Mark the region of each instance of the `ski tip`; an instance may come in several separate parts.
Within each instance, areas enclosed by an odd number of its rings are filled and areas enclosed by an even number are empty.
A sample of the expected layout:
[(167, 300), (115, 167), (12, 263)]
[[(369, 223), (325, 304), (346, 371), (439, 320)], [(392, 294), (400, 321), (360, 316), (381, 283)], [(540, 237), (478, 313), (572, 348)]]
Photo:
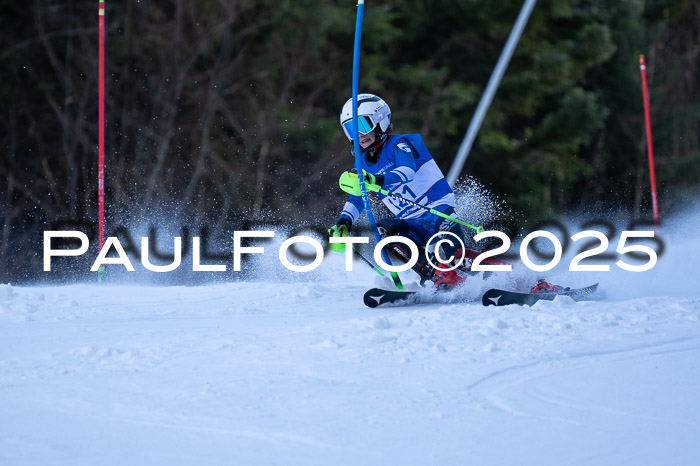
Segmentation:
[(416, 292), (408, 291), (384, 290), (383, 289), (373, 288), (364, 293), (363, 300), (364, 303), (367, 307), (374, 308), (384, 304), (401, 302), (410, 299)]
[(369, 293), (365, 293), (364, 298), (363, 296), (363, 301), (366, 306), (370, 308), (374, 308), (378, 307), (381, 303), (380, 299), (370, 295)]
[(373, 288), (366, 291), (363, 297), (363, 301), (366, 306), (370, 308), (375, 308), (382, 304), (384, 299), (386, 295), (389, 291), (378, 288)]

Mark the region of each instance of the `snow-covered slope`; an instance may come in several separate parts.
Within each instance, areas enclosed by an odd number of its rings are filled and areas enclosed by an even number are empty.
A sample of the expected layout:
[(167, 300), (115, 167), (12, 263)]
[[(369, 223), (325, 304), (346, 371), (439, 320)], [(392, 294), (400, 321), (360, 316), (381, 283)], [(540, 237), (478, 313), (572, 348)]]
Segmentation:
[[(281, 269), (275, 253), (267, 253), (254, 263), (248, 281), (197, 287), (167, 287), (118, 284), (90, 285), (19, 287), (0, 284), (0, 464), (131, 465), (135, 464), (312, 465), (700, 465), (700, 246), (697, 213), (665, 232), (666, 251), (649, 272), (551, 273), (553, 282), (576, 286), (600, 282), (598, 301), (576, 303), (566, 297), (529, 307), (493, 307), (451, 303), (371, 309), (362, 306), (362, 293), (373, 284), (373, 274), (356, 262), (354, 272), (346, 274), (342, 257), (330, 257), (316, 272), (300, 275)], [(507, 276), (467, 282), (466, 293), (478, 294), (480, 288), (517, 281)]]
[(202, 287), (154, 287), (77, 285), (61, 287), (0, 287), (0, 464), (108, 464), (345, 465), (430, 464), (635, 465), (700, 464), (700, 301), (695, 290), (685, 295), (600, 300), (578, 303), (565, 299), (524, 307), (487, 308), (471, 304), (442, 304), (369, 310), (360, 303), (365, 286), (355, 283), (343, 284), (244, 282)]

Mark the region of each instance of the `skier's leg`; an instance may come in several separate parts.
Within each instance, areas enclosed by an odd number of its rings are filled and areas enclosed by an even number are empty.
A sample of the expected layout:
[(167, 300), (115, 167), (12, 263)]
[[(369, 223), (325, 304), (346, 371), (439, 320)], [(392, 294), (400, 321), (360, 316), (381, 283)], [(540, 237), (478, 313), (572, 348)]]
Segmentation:
[[(435, 221), (433, 213), (416, 219), (402, 220), (395, 220), (391, 222), (401, 222), (400, 224), (392, 223), (385, 224), (390, 228), (394, 226), (393, 233), (405, 236), (413, 241), (419, 249), (419, 257), (417, 262), (412, 269), (419, 274), (421, 286), (428, 280), (433, 282), (436, 288), (444, 289), (448, 288), (452, 288), (463, 283), (463, 278), (458, 275), (454, 270), (442, 271), (435, 268), (438, 263), (431, 252), (426, 252), (425, 245), (433, 234), (428, 227), (434, 227)], [(406, 246), (401, 244), (389, 245), (394, 249), (397, 254), (405, 253)], [(447, 252), (451, 255), (458, 246), (458, 245)], [(429, 255), (432, 259), (428, 259)]]
[[(397, 236), (405, 237), (413, 241), (418, 250), (418, 260), (412, 268), (422, 278), (432, 276), (432, 269), (427, 262), (425, 251), (423, 246), (427, 238), (424, 238), (427, 233), (423, 227), (410, 220), (388, 219), (382, 219), (377, 222), (378, 229), (382, 237)], [(407, 245), (397, 242), (393, 242), (386, 245), (386, 250), (394, 257), (403, 263), (407, 263), (411, 257), (411, 252)]]
[[(464, 252), (463, 248), (466, 244), (466, 239), (463, 230), (459, 224), (451, 220), (433, 214), (429, 214), (416, 219), (416, 223), (422, 227), (429, 236), (425, 240), (426, 243), (431, 236), (441, 232), (447, 232), (452, 233), (458, 237), (460, 241), (457, 241), (453, 238), (445, 237), (450, 241), (441, 244), (441, 251), (428, 251), (433, 257), (439, 255), (443, 258), (448, 258), (453, 257), (457, 262), (463, 256)], [(446, 289), (453, 288), (464, 283), (464, 277), (460, 275), (454, 270), (440, 270), (436, 268), (434, 271), (434, 278), (430, 278), (438, 289)], [(454, 217), (455, 209), (449, 206), (443, 206), (442, 208), (438, 207), (437, 210)], [(448, 264), (438, 266), (436, 258), (433, 262), (438, 268), (450, 268)]]
[[(411, 268), (421, 277), (421, 285), (428, 280), (433, 281), (436, 287), (442, 289), (455, 287), (463, 283), (464, 279), (453, 270), (441, 271), (432, 266), (428, 258), (425, 247), (430, 237), (440, 230), (453, 232), (464, 242), (464, 234), (458, 224), (433, 214), (427, 214), (417, 219), (404, 220), (394, 219), (383, 219), (377, 222), (380, 234), (384, 237), (391, 236), (402, 236), (411, 239), (417, 246), (419, 253), (418, 262)], [(406, 263), (410, 258), (410, 249), (403, 243), (390, 243), (386, 248), (389, 253), (400, 261)], [(461, 257), (461, 245), (452, 240), (452, 246), (444, 245), (442, 257), (449, 257), (453, 255)], [(454, 209), (448, 207), (443, 211), (448, 215), (454, 213)], [(437, 265), (437, 261), (433, 258), (432, 262)]]
[[(430, 214), (421, 217), (416, 221), (429, 231), (431, 236), (440, 232), (447, 232), (455, 234), (461, 240), (461, 244), (453, 239), (448, 237), (452, 244), (446, 243), (442, 243), (442, 249), (443, 257), (447, 258), (453, 256), (457, 258), (462, 257), (463, 253), (461, 248), (466, 245), (466, 237), (462, 228), (458, 223), (440, 216)], [(455, 208), (448, 206), (443, 206), (436, 209), (449, 216), (454, 216), (455, 212)]]

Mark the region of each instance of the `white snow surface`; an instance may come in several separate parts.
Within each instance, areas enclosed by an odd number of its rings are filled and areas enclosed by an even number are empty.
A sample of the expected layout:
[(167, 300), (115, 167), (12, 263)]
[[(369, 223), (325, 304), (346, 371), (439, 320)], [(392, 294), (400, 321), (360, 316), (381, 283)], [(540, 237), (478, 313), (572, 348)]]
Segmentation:
[(117, 284), (21, 287), (0, 284), (0, 465), (154, 465), (158, 464), (299, 465), (700, 465), (700, 300), (697, 238), (678, 236), (653, 270), (637, 274), (620, 271), (575, 276), (580, 285), (599, 280), (603, 292), (596, 301), (576, 303), (566, 297), (528, 307), (449, 303), (368, 309), (360, 301), (373, 276), (356, 263), (354, 273), (344, 273), (342, 259), (324, 262), (325, 271), (297, 281), (256, 280), (197, 287), (164, 287)]

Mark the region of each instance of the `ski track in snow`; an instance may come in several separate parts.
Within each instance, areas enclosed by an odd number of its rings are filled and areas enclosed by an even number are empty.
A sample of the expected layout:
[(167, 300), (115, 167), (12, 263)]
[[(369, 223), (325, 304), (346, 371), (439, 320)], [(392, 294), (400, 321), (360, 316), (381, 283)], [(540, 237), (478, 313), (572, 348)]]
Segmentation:
[(528, 307), (511, 306), (500, 308), (454, 303), (368, 309), (360, 303), (365, 286), (350, 282), (337, 286), (302, 283), (243, 282), (199, 287), (159, 287), (76, 285), (61, 287), (0, 287), (0, 464), (481, 464), (700, 464), (700, 300), (693, 291), (688, 297), (664, 296), (576, 303), (566, 297)]

